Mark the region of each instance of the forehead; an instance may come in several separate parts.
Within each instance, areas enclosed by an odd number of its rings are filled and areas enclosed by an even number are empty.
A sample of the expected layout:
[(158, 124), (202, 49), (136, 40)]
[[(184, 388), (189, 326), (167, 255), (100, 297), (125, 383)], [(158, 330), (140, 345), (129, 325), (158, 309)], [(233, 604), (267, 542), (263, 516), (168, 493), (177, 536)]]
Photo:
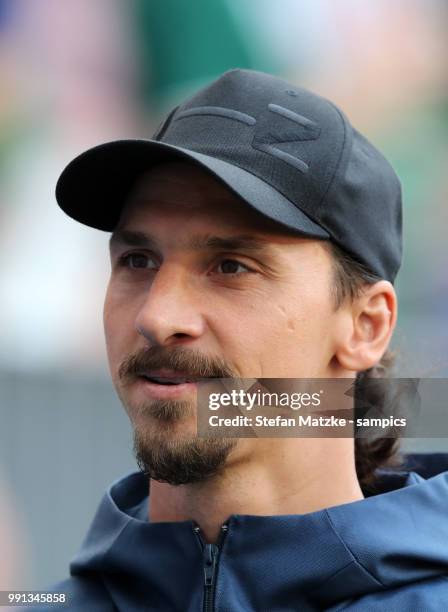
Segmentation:
[(149, 218), (153, 221), (159, 217), (175, 217), (180, 215), (203, 219), (230, 227), (243, 227), (262, 232), (270, 232), (290, 235), (294, 233), (279, 223), (268, 218), (246, 203), (225, 184), (206, 170), (191, 162), (185, 161), (171, 161), (156, 166), (139, 176), (128, 195), (120, 218), (119, 227), (141, 222)]

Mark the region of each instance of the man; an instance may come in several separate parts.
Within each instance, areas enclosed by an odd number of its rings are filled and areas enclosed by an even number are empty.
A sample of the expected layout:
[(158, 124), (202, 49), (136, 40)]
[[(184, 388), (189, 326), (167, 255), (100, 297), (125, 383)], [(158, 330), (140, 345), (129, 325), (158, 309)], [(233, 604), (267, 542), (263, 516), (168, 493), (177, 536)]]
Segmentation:
[(370, 444), (345, 436), (248, 437), (197, 436), (197, 399), (203, 382), (212, 379), (362, 379), (384, 367), (397, 317), (397, 300), (393, 284), (401, 261), (401, 189), (392, 167), (331, 102), (270, 75), (233, 69), (170, 112), (152, 140), (121, 141), (97, 146), (72, 161), (60, 176), (56, 194), (59, 205), (71, 217), (92, 227), (111, 232), (111, 275), (104, 306), (104, 324), (111, 376), (134, 429), (136, 457), (141, 470), (115, 482), (104, 497), (84, 544), (71, 565), (71, 576), (53, 589), (67, 595), (69, 610), (259, 611), (356, 610), (442, 610), (448, 607), (448, 478), (446, 457), (429, 457), (441, 462), (426, 468), (423, 456), (418, 467), (427, 479), (415, 471), (379, 469), (395, 456), (393, 439)]

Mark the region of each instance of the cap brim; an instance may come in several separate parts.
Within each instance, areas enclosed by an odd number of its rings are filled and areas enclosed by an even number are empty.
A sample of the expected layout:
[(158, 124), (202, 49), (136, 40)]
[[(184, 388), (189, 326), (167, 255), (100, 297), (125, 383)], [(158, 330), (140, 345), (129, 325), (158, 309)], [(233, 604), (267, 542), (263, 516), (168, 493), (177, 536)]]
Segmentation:
[(69, 163), (60, 176), (56, 188), (56, 199), (61, 209), (72, 218), (88, 226), (106, 231), (113, 231), (117, 224), (127, 195), (139, 175), (155, 165), (165, 161), (176, 159), (185, 159), (196, 163), (208, 171), (244, 200), (250, 206), (269, 218), (310, 237), (325, 239), (330, 237), (327, 231), (313, 221), (289, 200), (264, 181), (249, 172), (222, 160), (186, 149), (157, 141), (136, 139), (114, 141), (99, 145), (84, 152)]

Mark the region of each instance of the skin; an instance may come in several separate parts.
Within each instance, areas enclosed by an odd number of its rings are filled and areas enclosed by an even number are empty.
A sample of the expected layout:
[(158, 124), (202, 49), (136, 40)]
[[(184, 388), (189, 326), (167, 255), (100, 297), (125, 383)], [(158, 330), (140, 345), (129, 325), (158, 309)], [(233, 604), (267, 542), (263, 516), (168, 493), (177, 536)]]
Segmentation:
[[(154, 412), (151, 400), (134, 377), (125, 381), (119, 373), (132, 355), (143, 355), (145, 350), (155, 351), (151, 365), (170, 366), (169, 353), (179, 351), (187, 370), (193, 353), (228, 367), (235, 376), (246, 378), (349, 378), (379, 362), (388, 345), (396, 323), (397, 303), (393, 286), (385, 280), (369, 286), (359, 298), (347, 301), (335, 311), (331, 290), (332, 260), (324, 242), (300, 236), (261, 215), (203, 169), (188, 162), (178, 161), (157, 166), (142, 176), (129, 195), (117, 229), (151, 233), (153, 244), (144, 248), (111, 241), (111, 274), (104, 306), (104, 325), (111, 377), (142, 446), (155, 446), (165, 452), (168, 444), (183, 441), (185, 451), (194, 441), (197, 426), (194, 410), (186, 409), (169, 420)], [(224, 468), (209, 478), (184, 484), (171, 484), (150, 478), (150, 522), (193, 520), (200, 525), (205, 541), (216, 542), (222, 524), (232, 514), (272, 515), (305, 513), (363, 499), (355, 468), (353, 438), (234, 438), (225, 458)], [(263, 243), (262, 251), (248, 250), (194, 249), (188, 244), (192, 237), (214, 235), (228, 238), (247, 233)], [(138, 252), (138, 256), (126, 259), (126, 266), (119, 265), (120, 257)], [(207, 440), (200, 449), (207, 457)], [(184, 409), (192, 398), (185, 394)]]

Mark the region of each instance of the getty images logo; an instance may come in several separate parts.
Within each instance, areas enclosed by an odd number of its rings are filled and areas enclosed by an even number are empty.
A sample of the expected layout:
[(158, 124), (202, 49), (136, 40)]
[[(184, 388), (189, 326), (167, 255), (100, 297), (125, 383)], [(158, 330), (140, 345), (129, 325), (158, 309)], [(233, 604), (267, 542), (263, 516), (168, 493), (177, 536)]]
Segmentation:
[(293, 410), (298, 410), (303, 407), (315, 407), (320, 406), (322, 391), (310, 393), (306, 392), (280, 393), (263, 391), (259, 390), (252, 392), (234, 389), (230, 392), (222, 393), (210, 393), (208, 405), (210, 410), (217, 410), (222, 407), (240, 407), (248, 411), (260, 406), (274, 406), (289, 407)]

